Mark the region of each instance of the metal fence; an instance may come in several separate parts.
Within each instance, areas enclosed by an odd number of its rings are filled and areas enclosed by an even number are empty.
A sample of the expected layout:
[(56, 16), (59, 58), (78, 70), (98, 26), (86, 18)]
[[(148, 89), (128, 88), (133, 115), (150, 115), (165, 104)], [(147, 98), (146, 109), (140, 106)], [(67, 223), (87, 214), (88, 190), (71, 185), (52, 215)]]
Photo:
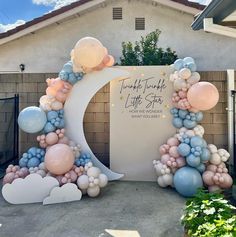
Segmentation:
[(19, 95), (15, 95), (14, 97), (0, 99), (0, 171), (5, 169), (8, 164), (11, 163), (16, 163), (14, 162), (18, 159), (19, 139), (19, 131), (17, 122), (17, 118), (19, 113)]

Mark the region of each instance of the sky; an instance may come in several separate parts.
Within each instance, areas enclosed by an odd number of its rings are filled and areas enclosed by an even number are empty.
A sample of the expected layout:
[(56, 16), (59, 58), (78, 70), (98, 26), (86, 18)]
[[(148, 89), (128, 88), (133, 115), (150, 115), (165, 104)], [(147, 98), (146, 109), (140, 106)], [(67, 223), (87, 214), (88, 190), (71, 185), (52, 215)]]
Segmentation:
[[(0, 33), (3, 32), (7, 31), (30, 20), (34, 18), (42, 16), (44, 14), (76, 1), (78, 0), (0, 0)], [(190, 0), (188, 1), (194, 2), (198, 2), (202, 4), (207, 4), (212, 0)]]

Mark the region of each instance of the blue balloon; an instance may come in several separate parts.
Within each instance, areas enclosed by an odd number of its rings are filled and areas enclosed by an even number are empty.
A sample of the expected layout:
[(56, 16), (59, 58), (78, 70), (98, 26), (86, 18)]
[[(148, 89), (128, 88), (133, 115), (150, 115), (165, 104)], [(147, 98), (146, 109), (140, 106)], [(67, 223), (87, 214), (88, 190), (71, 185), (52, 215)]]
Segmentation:
[(197, 67), (195, 63), (194, 62), (190, 62), (184, 65), (184, 66), (191, 70), (191, 72), (195, 72), (197, 69)]
[(197, 157), (192, 154), (191, 153), (188, 157), (187, 155), (186, 161), (189, 166), (194, 167), (198, 167), (200, 165), (201, 161), (200, 157)]
[(178, 113), (180, 118), (185, 119), (188, 114), (188, 111), (186, 110), (182, 110), (180, 109)]
[(191, 147), (195, 147), (200, 146), (198, 147), (203, 147), (204, 143), (202, 138), (199, 136), (193, 136), (190, 141), (190, 143)]
[(191, 57), (186, 57), (183, 59), (183, 63), (186, 64), (191, 63), (195, 63), (194, 59)]
[(55, 111), (49, 111), (47, 114), (47, 119), (49, 120), (56, 119), (58, 117), (58, 113)]
[(183, 68), (184, 63), (182, 59), (177, 59), (174, 63), (174, 68), (179, 71), (179, 70)]
[(36, 133), (42, 130), (45, 125), (47, 121), (46, 115), (44, 111), (40, 108), (35, 106), (31, 106), (26, 108), (21, 111), (18, 117), (18, 123), (20, 128), (24, 131), (28, 133)]
[(56, 127), (54, 126), (49, 122), (47, 123), (46, 124), (43, 131), (46, 133), (52, 132), (56, 130)]
[(203, 163), (199, 163), (201, 164), (195, 168), (201, 173), (203, 173), (206, 169), (205, 165)]
[(181, 128), (183, 125), (182, 119), (178, 118), (173, 118), (172, 123), (175, 128)]
[(196, 114), (195, 112), (196, 121), (199, 122), (203, 119), (203, 113), (201, 112), (197, 112)]
[(202, 150), (201, 159), (203, 162), (206, 161), (208, 161), (210, 158), (210, 152), (207, 148), (203, 148)]
[(189, 145), (185, 143), (181, 143), (178, 147), (177, 149), (179, 154), (184, 157), (189, 155), (190, 153), (190, 151), (191, 149)]
[(183, 124), (184, 127), (188, 129), (191, 129), (197, 126), (197, 123), (194, 121), (186, 119), (184, 119)]
[(29, 168), (34, 167), (38, 167), (40, 163), (40, 160), (34, 157), (32, 158), (28, 161), (27, 166)]
[(177, 191), (177, 192), (186, 197), (190, 197), (196, 194), (198, 188), (200, 188), (204, 185), (203, 184), (202, 178), (200, 174), (196, 169), (189, 167), (183, 167), (179, 169), (178, 169), (175, 174), (174, 177), (174, 185)]

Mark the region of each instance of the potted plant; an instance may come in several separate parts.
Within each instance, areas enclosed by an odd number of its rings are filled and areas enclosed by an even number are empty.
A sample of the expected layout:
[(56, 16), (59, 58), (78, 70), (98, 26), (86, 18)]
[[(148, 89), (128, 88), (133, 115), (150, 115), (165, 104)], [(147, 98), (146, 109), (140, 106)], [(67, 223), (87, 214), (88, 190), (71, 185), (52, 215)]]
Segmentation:
[(184, 227), (185, 231), (185, 236), (192, 237), (236, 237), (236, 220), (235, 207), (229, 204), (228, 200), (225, 200), (223, 195), (219, 193), (209, 193), (204, 190), (199, 190), (197, 194), (191, 199), (187, 200), (184, 212), (181, 218), (181, 223)]

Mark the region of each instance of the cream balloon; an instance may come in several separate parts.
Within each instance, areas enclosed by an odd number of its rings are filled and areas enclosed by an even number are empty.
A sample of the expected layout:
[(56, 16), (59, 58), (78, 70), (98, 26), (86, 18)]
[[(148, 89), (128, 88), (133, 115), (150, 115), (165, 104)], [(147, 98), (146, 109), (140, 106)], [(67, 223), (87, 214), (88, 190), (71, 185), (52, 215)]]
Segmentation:
[(92, 37), (85, 37), (78, 41), (75, 46), (72, 55), (73, 64), (80, 65), (83, 67), (89, 68), (93, 68), (99, 65), (103, 60), (107, 52), (100, 41)]
[(72, 89), (68, 97), (64, 107), (64, 115), (66, 127), (66, 135), (77, 144), (80, 144), (84, 152), (91, 154), (91, 159), (94, 165), (100, 169), (108, 178), (108, 180), (117, 180), (123, 177), (123, 174), (119, 174), (112, 171), (101, 163), (96, 157), (91, 150), (87, 142), (84, 134), (83, 123), (84, 114), (89, 103), (92, 98), (96, 93), (98, 91), (109, 82), (115, 79), (124, 79), (129, 77), (129, 72), (118, 68), (106, 68), (100, 71), (95, 71), (85, 75), (83, 79), (75, 84)]

